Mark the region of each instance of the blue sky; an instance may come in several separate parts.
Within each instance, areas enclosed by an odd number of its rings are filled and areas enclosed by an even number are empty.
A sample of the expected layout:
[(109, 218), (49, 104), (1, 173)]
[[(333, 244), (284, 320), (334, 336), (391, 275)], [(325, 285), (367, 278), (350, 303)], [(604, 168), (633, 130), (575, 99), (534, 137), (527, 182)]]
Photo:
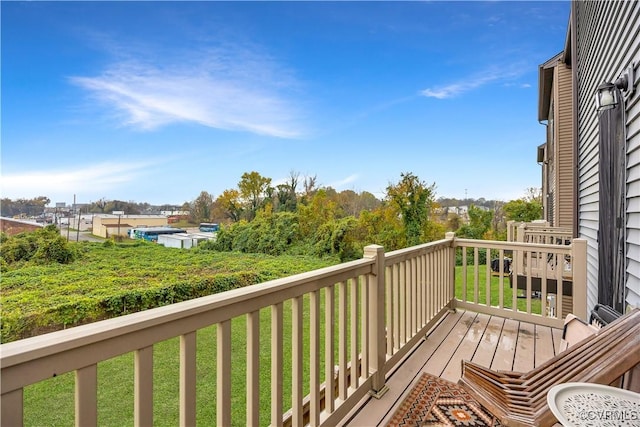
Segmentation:
[(111, 2), (1, 2), (2, 28), (1, 136), (2, 198), (48, 196), (52, 202), (89, 202), (104, 198), (161, 204), (190, 202), (204, 190), (218, 197), (225, 189), (236, 188), (242, 174), (254, 170), (280, 184), (292, 171), (317, 178), (319, 184), (340, 190), (369, 191), (382, 198), (387, 186), (398, 181), (402, 172), (411, 172), (427, 183), (435, 183), (437, 196), (509, 200), (523, 196), (526, 188), (540, 185), (540, 166), (536, 164), (536, 147), (545, 141), (545, 128), (537, 122), (538, 66), (563, 49), (571, 3), (567, 2)]

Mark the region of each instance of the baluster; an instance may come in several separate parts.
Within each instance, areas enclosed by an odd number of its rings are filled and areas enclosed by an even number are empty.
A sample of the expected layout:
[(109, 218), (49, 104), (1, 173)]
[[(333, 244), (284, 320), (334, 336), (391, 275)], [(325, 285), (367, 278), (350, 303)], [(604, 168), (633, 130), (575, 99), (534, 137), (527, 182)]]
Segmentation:
[(5, 426), (19, 426), (23, 425), (23, 388), (2, 394), (0, 401), (0, 425)]
[(485, 248), (486, 254), (485, 269), (486, 267), (485, 276), (485, 303), (487, 307), (491, 307), (491, 252), (490, 248)]
[[(361, 305), (360, 309), (361, 325), (361, 375), (364, 382), (369, 376), (369, 325), (369, 315), (368, 311), (369, 303), (369, 275), (362, 276), (361, 285)], [(391, 325), (387, 325), (386, 331), (387, 341), (387, 345), (386, 350), (388, 355), (392, 355), (392, 341), (389, 340), (392, 338)], [(387, 306), (387, 319), (391, 319), (389, 308), (390, 302)], [(387, 291), (389, 288), (388, 284), (385, 284)]]
[[(271, 425), (277, 427), (283, 425), (283, 354), (283, 304), (279, 303), (271, 306)], [(217, 425), (229, 425), (219, 423)]]
[(260, 406), (259, 401), (260, 368), (259, 365), (260, 343), (260, 311), (254, 311), (247, 314), (246, 326), (247, 330), (247, 341), (246, 353), (247, 351), (246, 368), (246, 411), (247, 417), (246, 421), (248, 426), (259, 426), (259, 410)]
[(325, 385), (325, 409), (327, 413), (333, 413), (335, 406), (335, 388), (334, 347), (334, 292), (334, 286), (329, 286), (325, 288)]
[(134, 359), (135, 369), (134, 394), (134, 426), (148, 426), (153, 424), (153, 346), (149, 346), (136, 351)]
[(338, 397), (344, 401), (347, 396), (347, 350), (346, 346), (347, 340), (347, 320), (346, 322), (347, 312), (346, 285), (345, 280), (338, 283), (338, 320), (339, 338), (338, 342), (339, 346), (338, 353), (339, 374), (338, 379)]
[(319, 291), (315, 290), (310, 293), (310, 306), (309, 310), (310, 318), (310, 404), (310, 415), (309, 422), (312, 427), (319, 425), (320, 413), (320, 377), (319, 352), (320, 348), (319, 343), (320, 328), (319, 313), (320, 309), (319, 300)]
[(217, 425), (222, 426), (226, 426), (231, 425), (231, 320), (226, 320), (217, 324), (217, 355), (216, 359), (217, 363), (216, 371), (217, 389)]
[[(385, 272), (386, 302), (385, 306), (386, 314), (386, 353), (390, 356), (394, 354), (394, 347), (395, 343), (394, 336), (395, 325), (394, 312), (394, 304), (395, 296), (393, 292), (392, 282), (392, 275), (393, 267), (386, 267)], [(363, 347), (363, 356), (369, 353), (365, 350), (369, 347), (364, 344), (364, 341), (368, 335), (368, 326), (364, 321), (362, 327)], [(366, 309), (367, 305), (364, 305), (364, 296), (367, 291), (367, 284), (365, 283), (363, 287), (363, 305), (361, 309), (361, 317), (366, 320)], [(368, 281), (368, 276), (365, 276), (365, 281)]]
[(350, 309), (351, 319), (350, 323), (351, 333), (351, 354), (350, 385), (354, 389), (358, 387), (359, 383), (359, 374), (358, 369), (359, 365), (358, 346), (359, 337), (358, 316), (358, 305), (359, 291), (358, 293), (359, 282), (358, 278), (349, 279), (350, 287)]
[(479, 252), (478, 247), (474, 247), (474, 267), (473, 271), (474, 281), (474, 304), (478, 304), (479, 298)]
[(94, 364), (75, 371), (75, 421), (76, 427), (88, 427), (97, 426), (97, 365)]
[(302, 325), (303, 305), (303, 300), (302, 295), (292, 299), (292, 350), (291, 354), (292, 360), (292, 423), (297, 426), (303, 424), (303, 410), (302, 406), (303, 394), (302, 396), (303, 372), (302, 360), (303, 352), (303, 329)]
[(179, 387), (180, 403), (180, 425), (185, 426), (195, 425), (196, 419), (196, 377), (197, 373), (196, 358), (196, 339), (197, 333), (195, 331), (180, 336), (180, 383)]

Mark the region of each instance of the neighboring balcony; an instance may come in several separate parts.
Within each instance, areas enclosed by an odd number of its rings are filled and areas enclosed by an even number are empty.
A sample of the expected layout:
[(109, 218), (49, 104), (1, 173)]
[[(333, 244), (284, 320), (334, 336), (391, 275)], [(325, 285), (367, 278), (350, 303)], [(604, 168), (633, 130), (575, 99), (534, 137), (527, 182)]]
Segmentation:
[[(216, 339), (215, 360), (210, 361), (216, 385), (215, 418), (216, 425), (359, 425), (382, 421), (414, 378), (408, 372), (422, 369), (454, 381), (460, 376), (460, 360), (479, 356), (489, 368), (505, 369), (534, 367), (555, 354), (564, 317), (570, 312), (586, 320), (586, 240), (575, 239), (558, 244), (488, 241), (460, 239), (449, 233), (443, 240), (387, 253), (378, 245), (367, 246), (362, 259), (252, 286), (1, 345), (1, 426), (24, 425), (24, 388), (67, 372), (75, 372), (75, 423), (80, 427), (98, 425), (98, 363), (125, 354), (134, 352), (134, 392), (131, 398), (135, 425), (153, 425), (154, 414), (154, 345), (173, 338), (179, 339), (179, 383), (175, 391), (180, 426), (196, 425), (199, 406), (204, 405), (197, 392), (200, 375), (197, 363), (201, 330), (214, 327)], [(233, 324), (242, 323), (242, 354), (231, 343), (239, 338)], [(246, 371), (242, 387), (232, 386), (234, 371)], [(522, 347), (526, 342), (538, 350), (531, 352)], [(271, 362), (259, 363), (264, 356)]]

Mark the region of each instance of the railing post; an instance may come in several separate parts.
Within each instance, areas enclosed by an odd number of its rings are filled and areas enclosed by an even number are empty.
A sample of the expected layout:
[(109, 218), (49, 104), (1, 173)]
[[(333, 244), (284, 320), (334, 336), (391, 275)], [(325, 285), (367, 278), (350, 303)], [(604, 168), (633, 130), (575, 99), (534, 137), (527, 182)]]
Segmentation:
[(515, 221), (514, 220), (511, 220), (507, 221), (507, 241), (509, 242), (513, 242), (515, 237), (513, 234), (515, 228), (514, 223), (515, 225)]
[[(513, 250), (513, 259), (512, 264), (514, 271), (515, 275), (519, 275), (523, 274), (524, 270), (524, 255), (523, 251), (519, 250)], [(526, 224), (523, 222), (517, 227), (516, 232), (516, 242), (525, 243)]]
[(516, 242), (525, 242), (526, 223), (522, 223), (517, 227), (516, 234)]
[(379, 245), (369, 245), (364, 248), (364, 258), (374, 259), (375, 263), (368, 281), (370, 302), (369, 307), (368, 317), (370, 321), (369, 330), (369, 363), (372, 374), (372, 389), (370, 393), (373, 397), (380, 398), (389, 390), (385, 383), (385, 372), (384, 365), (386, 358), (386, 342), (385, 303), (385, 261), (384, 248)]
[(577, 238), (572, 240), (571, 250), (572, 252), (572, 266), (573, 274), (572, 278), (573, 282), (573, 314), (587, 322), (587, 239)]
[(445, 238), (451, 240), (450, 248), (448, 252), (448, 271), (447, 282), (449, 293), (449, 304), (450, 309), (455, 310), (455, 305), (456, 301), (455, 296), (455, 265), (456, 259), (455, 236), (455, 232), (445, 232)]

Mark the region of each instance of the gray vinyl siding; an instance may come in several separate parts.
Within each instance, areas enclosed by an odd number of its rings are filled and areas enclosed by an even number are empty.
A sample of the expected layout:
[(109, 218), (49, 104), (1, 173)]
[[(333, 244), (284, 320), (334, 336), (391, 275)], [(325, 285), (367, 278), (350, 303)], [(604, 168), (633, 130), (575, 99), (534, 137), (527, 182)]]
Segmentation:
[[(640, 81), (636, 76), (636, 93), (630, 101), (627, 110), (627, 170), (628, 170), (626, 195), (627, 199), (627, 274), (628, 278), (627, 285), (627, 303), (632, 306), (640, 306), (640, 98), (638, 94)], [(636, 75), (640, 73), (640, 67), (638, 67), (639, 47), (636, 42), (634, 56), (636, 64)]]
[[(572, 30), (576, 38), (574, 67), (577, 71), (577, 118), (578, 124), (577, 147), (578, 151), (577, 188), (578, 230), (579, 236), (588, 239), (587, 296), (589, 310), (596, 304), (598, 292), (598, 243), (597, 239), (598, 225), (598, 119), (593, 96), (598, 85), (606, 81), (613, 82), (632, 62), (636, 63), (636, 74), (640, 73), (640, 2), (634, 1), (607, 2), (579, 1), (574, 4), (575, 26)], [(633, 98), (626, 100), (627, 161), (626, 194), (626, 272), (627, 304), (640, 307), (640, 95), (637, 76)]]

